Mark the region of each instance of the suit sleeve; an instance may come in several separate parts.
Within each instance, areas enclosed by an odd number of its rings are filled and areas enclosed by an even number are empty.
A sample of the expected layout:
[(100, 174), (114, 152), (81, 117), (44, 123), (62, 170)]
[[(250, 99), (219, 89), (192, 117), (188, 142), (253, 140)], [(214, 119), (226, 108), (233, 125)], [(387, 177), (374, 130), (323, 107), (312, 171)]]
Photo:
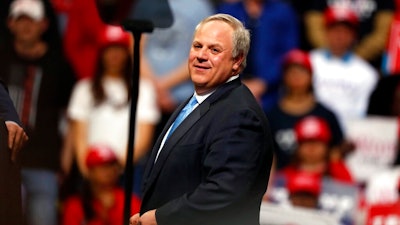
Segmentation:
[(187, 193), (180, 197), (171, 201), (156, 210), (156, 218), (159, 225), (170, 224), (180, 225), (191, 221), (191, 224), (207, 224), (206, 218), (218, 218), (218, 215), (225, 214), (227, 209), (231, 212), (236, 210), (240, 211), (244, 206), (239, 203), (249, 201), (249, 198), (259, 198), (265, 191), (271, 163), (270, 161), (272, 153), (270, 138), (265, 136), (269, 134), (263, 120), (252, 111), (247, 109), (234, 112), (227, 112), (227, 115), (222, 116), (223, 120), (212, 124), (207, 137), (212, 137), (204, 151), (207, 152), (202, 167), (206, 174), (204, 179), (193, 192)]
[(1, 80), (0, 82), (0, 117), (4, 119), (6, 121), (11, 121), (15, 122), (21, 126), (21, 125), (18, 114), (17, 113), (5, 85)]

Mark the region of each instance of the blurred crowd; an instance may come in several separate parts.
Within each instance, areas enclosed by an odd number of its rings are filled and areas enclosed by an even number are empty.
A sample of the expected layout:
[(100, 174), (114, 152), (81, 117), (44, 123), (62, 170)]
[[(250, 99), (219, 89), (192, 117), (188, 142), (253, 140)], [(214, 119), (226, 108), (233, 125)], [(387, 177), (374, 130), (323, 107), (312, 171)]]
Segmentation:
[[(135, 129), (134, 155), (132, 159), (135, 169), (132, 197), (132, 215), (139, 211), (141, 173), (152, 145), (174, 109), (193, 93), (187, 66), (187, 58), (196, 24), (202, 19), (214, 13), (225, 13), (234, 16), (243, 22), (251, 34), (251, 44), (246, 67), (241, 78), (259, 102), (269, 119), (275, 146), (274, 164), (269, 185), (263, 204), (284, 209), (314, 211), (331, 218), (339, 224), (351, 225), (362, 224), (400, 224), (400, 157), (398, 153), (400, 132), (400, 44), (400, 0), (392, 0), (168, 0), (173, 19), (172, 26), (165, 28), (154, 28), (153, 32), (142, 34), (141, 43), (134, 43), (133, 35), (120, 26), (121, 21), (136, 16), (138, 4), (133, 0), (1, 0), (0, 5), (0, 78), (7, 84), (9, 92), (30, 139), (22, 151), (19, 161), (21, 165), (24, 215), (26, 225), (107, 225), (122, 224), (124, 198), (123, 194), (124, 184), (127, 178), (123, 173), (127, 159), (128, 137), (132, 92), (133, 69), (133, 46), (140, 48), (140, 68)], [(143, 15), (154, 5), (143, 0)], [(262, 217), (262, 224), (272, 223), (273, 218)]]

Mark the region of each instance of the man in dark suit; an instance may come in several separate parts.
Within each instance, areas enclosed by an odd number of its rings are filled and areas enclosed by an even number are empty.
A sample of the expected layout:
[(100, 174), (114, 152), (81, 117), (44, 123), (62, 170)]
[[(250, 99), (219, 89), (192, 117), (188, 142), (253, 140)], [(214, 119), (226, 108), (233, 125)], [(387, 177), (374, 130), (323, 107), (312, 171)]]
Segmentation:
[(0, 79), (0, 184), (0, 224), (17, 225), (22, 224), (22, 215), (21, 184), (19, 166), (16, 162), (18, 153), (28, 139), (27, 135), (22, 127), (21, 128), (19, 117), (15, 109), (6, 87)]
[(246, 57), (250, 44), (249, 32), (243, 27), (242, 23), (233, 17), (225, 14), (217, 14), (203, 20), (196, 28), (188, 60), (189, 72), (195, 88), (195, 93), (190, 98), (190, 103), (195, 98), (194, 109), (173, 132), (172, 130), (181, 111), (185, 111), (189, 99), (174, 112), (155, 144), (143, 176), (143, 193), (141, 213), (131, 217), (130, 225), (155, 225), (254, 225), (259, 224), (259, 213), (261, 201), (267, 187), (272, 160), (272, 141), (268, 122), (266, 117), (258, 103), (247, 87), (242, 84), (239, 75), (246, 63)]

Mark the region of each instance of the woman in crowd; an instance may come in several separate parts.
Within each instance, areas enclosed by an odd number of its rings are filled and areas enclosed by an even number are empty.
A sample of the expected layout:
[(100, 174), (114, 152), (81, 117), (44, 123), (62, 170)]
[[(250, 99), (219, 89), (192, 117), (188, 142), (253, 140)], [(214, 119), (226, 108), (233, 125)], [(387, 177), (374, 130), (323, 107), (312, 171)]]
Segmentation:
[[(106, 26), (100, 41), (101, 45), (96, 72), (92, 78), (80, 80), (75, 87), (70, 102), (68, 110), (68, 115), (72, 122), (71, 130), (73, 134), (73, 144), (75, 149), (77, 162), (80, 171), (85, 177), (87, 174), (87, 168), (84, 162), (89, 144), (105, 144), (113, 149), (118, 159), (123, 166), (126, 161), (126, 152), (127, 152), (131, 94), (132, 90), (131, 82), (132, 78), (131, 36), (119, 26)], [(154, 89), (150, 82), (140, 78), (139, 87), (139, 93), (136, 117), (136, 125), (134, 153), (134, 164), (145, 156), (152, 143), (154, 128), (158, 121), (159, 117), (159, 113), (156, 103)]]
[[(282, 64), (283, 68), (282, 94), (278, 102), (267, 114), (270, 121), (275, 144), (276, 163), (277, 169), (281, 169), (289, 163), (297, 146), (294, 129), (295, 124), (301, 119), (307, 116), (312, 115), (323, 118), (328, 122), (332, 135), (329, 145), (333, 147), (337, 147), (343, 143), (343, 133), (335, 114), (316, 100), (313, 92), (312, 77), (313, 72), (308, 53), (297, 49), (295, 49), (286, 54)], [(336, 152), (340, 152), (338, 147)]]

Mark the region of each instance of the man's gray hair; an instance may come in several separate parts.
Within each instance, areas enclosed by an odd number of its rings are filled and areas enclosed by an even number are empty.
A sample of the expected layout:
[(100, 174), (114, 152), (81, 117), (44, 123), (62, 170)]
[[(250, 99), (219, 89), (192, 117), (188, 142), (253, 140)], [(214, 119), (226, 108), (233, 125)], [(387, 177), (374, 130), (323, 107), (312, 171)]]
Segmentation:
[(244, 27), (243, 23), (234, 17), (230, 15), (226, 14), (215, 14), (213, 15), (208, 17), (204, 19), (196, 26), (195, 33), (196, 33), (199, 28), (206, 23), (212, 21), (221, 21), (226, 23), (232, 27), (234, 31), (233, 34), (232, 41), (233, 45), (232, 56), (233, 58), (237, 58), (238, 56), (243, 55), (244, 59), (241, 65), (240, 66), (240, 71), (241, 71), (246, 67), (247, 59), (246, 61), (247, 56), (250, 46), (250, 32)]

